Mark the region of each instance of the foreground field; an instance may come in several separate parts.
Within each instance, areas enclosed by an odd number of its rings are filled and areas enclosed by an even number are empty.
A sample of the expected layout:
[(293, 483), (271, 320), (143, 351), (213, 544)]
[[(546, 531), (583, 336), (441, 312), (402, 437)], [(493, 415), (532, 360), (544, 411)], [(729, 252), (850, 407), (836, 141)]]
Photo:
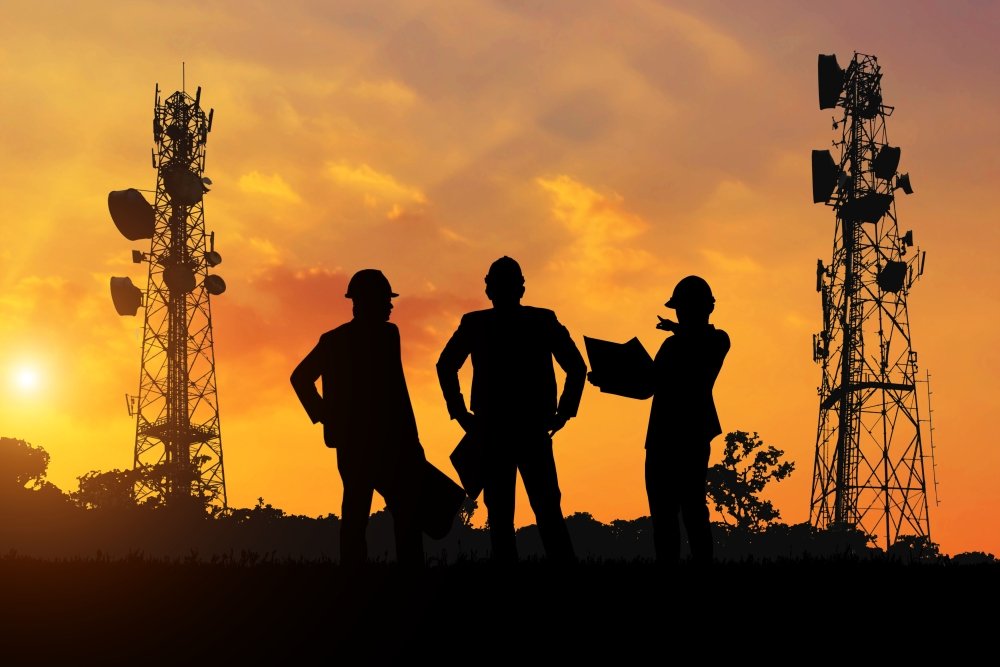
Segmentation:
[(556, 568), (534, 560), (506, 570), (475, 562), (430, 567), (418, 572), (403, 571), (391, 564), (378, 564), (356, 571), (319, 563), (216, 564), (130, 560), (45, 561), (10, 557), (0, 560), (3, 665), (229, 664), (383, 664), (405, 662), (471, 665), (514, 661), (530, 664), (662, 662), (682, 654), (715, 664), (721, 657), (786, 662), (804, 659), (803, 649), (824, 663), (841, 655), (865, 663), (944, 649), (953, 660), (976, 653), (994, 634), (1000, 565), (955, 566), (805, 561), (765, 564), (723, 564), (701, 569), (686, 565), (665, 571), (648, 562), (585, 562), (570, 568)]

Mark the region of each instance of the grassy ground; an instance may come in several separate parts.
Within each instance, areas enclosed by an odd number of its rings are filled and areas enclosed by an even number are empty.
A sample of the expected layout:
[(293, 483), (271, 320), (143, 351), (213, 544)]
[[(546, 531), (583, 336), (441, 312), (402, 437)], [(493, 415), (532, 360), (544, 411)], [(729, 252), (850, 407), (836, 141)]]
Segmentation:
[(709, 662), (754, 656), (779, 663), (800, 662), (806, 652), (821, 662), (842, 658), (863, 664), (930, 655), (923, 651), (946, 649), (949, 661), (974, 653), (996, 634), (1000, 566), (901, 565), (844, 561), (801, 561), (766, 564), (720, 564), (706, 569), (683, 564), (667, 571), (647, 562), (586, 562), (564, 569), (533, 560), (504, 570), (476, 561), (407, 572), (389, 564), (376, 564), (357, 571), (318, 563), (218, 564), (124, 560), (50, 561), (0, 558), (2, 664), (9, 665), (399, 664), (560, 664)]

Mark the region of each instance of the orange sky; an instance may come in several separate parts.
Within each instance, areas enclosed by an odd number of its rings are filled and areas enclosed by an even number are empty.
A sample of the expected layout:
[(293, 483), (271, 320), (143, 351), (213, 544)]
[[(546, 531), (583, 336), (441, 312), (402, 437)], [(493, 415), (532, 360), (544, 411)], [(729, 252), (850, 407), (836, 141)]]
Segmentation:
[[(444, 469), (461, 430), (447, 418), (432, 366), (463, 311), (487, 306), (481, 279), (490, 261), (506, 253), (520, 260), (527, 277), (526, 303), (554, 308), (580, 345), (584, 335), (623, 340), (636, 334), (652, 353), (662, 338), (653, 326), (676, 279), (694, 272), (709, 278), (719, 301), (714, 319), (734, 340), (715, 393), (724, 429), (757, 431), (798, 466), (771, 494), (788, 523), (807, 520), (821, 370), (811, 360), (811, 335), (822, 326), (814, 275), (816, 258), (829, 259), (834, 232), (831, 209), (811, 204), (809, 150), (830, 145), (830, 112), (816, 109), (816, 53), (837, 53), (843, 65), (855, 50), (879, 56), (886, 102), (897, 108), (887, 127), (917, 193), (898, 202), (899, 221), (928, 253), (927, 272), (909, 299), (913, 340), (923, 370), (931, 370), (940, 505), (931, 507), (932, 535), (945, 552), (1000, 551), (999, 489), (993, 482), (1000, 458), (995, 426), (998, 305), (996, 283), (998, 139), (1000, 6), (981, 2), (915, 3), (674, 2), (312, 2), (264, 3), (211, 1), (71, 3), (5, 2), (0, 50), (0, 435), (23, 438), (51, 453), (50, 480), (71, 491), (79, 474), (132, 465), (134, 429), (123, 400), (137, 386), (141, 319), (116, 316), (107, 291), (109, 275), (146, 279), (106, 212), (107, 191), (155, 184), (149, 157), (154, 83), (168, 94), (181, 86), (181, 61), (187, 62), (187, 87), (203, 86), (203, 104), (217, 109), (205, 169), (215, 184), (204, 205), (208, 230), (215, 230), (228, 292), (212, 301), (229, 504), (248, 507), (259, 497), (292, 513), (339, 513), (340, 485), (333, 456), (296, 402), (287, 374), (323, 332), (350, 316), (343, 286), (355, 269), (382, 268), (400, 295), (392, 317), (401, 327), (406, 371), (427, 456)], [(586, 389), (579, 417), (556, 437), (565, 512), (588, 511), (603, 521), (647, 514), (641, 464), (648, 405)], [(517, 521), (533, 521), (522, 494)], [(24, 369), (34, 370), (38, 385), (25, 387)]]

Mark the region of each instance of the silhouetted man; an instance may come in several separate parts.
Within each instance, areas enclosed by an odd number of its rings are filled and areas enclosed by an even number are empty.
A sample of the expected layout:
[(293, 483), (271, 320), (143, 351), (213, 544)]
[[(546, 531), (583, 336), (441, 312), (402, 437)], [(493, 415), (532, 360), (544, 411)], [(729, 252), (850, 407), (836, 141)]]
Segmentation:
[[(698, 276), (688, 276), (677, 284), (666, 306), (675, 309), (678, 322), (661, 318), (656, 328), (674, 333), (661, 344), (648, 375), (636, 378), (635, 396), (653, 399), (645, 444), (646, 452), (645, 475), (657, 560), (666, 564), (679, 561), (680, 547), (679, 513), (683, 518), (693, 561), (701, 563), (712, 562), (713, 547), (706, 496), (706, 477), (712, 439), (722, 432), (712, 393), (715, 382), (730, 347), (728, 334), (708, 323), (714, 309), (715, 299), (707, 282)], [(588, 377), (593, 384), (601, 386), (601, 378), (590, 372)]]
[[(424, 458), (402, 367), (399, 330), (388, 321), (393, 307), (391, 299), (396, 296), (382, 272), (365, 268), (351, 277), (345, 297), (353, 299), (353, 319), (325, 334), (292, 373), (291, 382), (312, 423), (323, 422), (325, 445), (337, 449), (337, 462), (344, 488), (340, 531), (341, 563), (355, 566), (367, 560), (366, 532), (374, 491), (381, 493), (393, 518), (397, 562), (410, 565), (423, 564), (423, 536), (419, 518), (420, 473)], [(322, 380), (322, 395), (316, 389), (316, 379)]]
[[(576, 559), (561, 508), (561, 499), (552, 447), (552, 435), (576, 415), (585, 382), (586, 364), (569, 334), (552, 310), (523, 306), (524, 278), (517, 261), (505, 256), (492, 263), (485, 278), (486, 294), (493, 304), (491, 309), (467, 313), (442, 352), (436, 368), (451, 418), (479, 438), (485, 451), (484, 499), (487, 509), (493, 559), (502, 562), (515, 562), (518, 558), (515, 541), (514, 522), (516, 476), (519, 470), (549, 559), (569, 562)], [(467, 358), (472, 357), (471, 413), (461, 392), (458, 373)], [(553, 357), (566, 373), (564, 388), (558, 400)]]

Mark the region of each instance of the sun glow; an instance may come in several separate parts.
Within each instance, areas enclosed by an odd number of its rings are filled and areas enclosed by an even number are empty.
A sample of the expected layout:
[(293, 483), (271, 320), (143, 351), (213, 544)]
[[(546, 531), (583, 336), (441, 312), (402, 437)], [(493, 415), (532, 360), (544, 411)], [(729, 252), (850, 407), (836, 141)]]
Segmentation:
[(25, 366), (16, 369), (13, 374), (13, 381), (15, 388), (24, 394), (33, 393), (40, 387), (41, 379), (39, 372), (34, 368)]

